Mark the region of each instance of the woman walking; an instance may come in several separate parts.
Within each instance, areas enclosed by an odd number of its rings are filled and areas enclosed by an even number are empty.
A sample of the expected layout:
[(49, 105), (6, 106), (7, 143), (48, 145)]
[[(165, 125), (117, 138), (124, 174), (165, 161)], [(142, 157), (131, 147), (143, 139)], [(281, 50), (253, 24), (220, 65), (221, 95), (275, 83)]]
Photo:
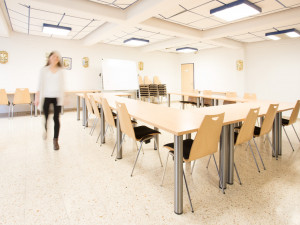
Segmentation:
[(42, 138), (46, 139), (47, 135), (47, 123), (49, 112), (49, 108), (50, 104), (53, 104), (54, 112), (54, 133), (53, 144), (54, 150), (59, 150), (59, 146), (58, 141), (60, 126), (59, 115), (61, 111), (61, 106), (63, 105), (64, 97), (64, 73), (61, 62), (61, 57), (59, 53), (55, 51), (50, 53), (46, 66), (41, 69), (39, 80), (38, 90), (35, 101), (36, 106), (42, 104), (45, 117), (45, 131)]

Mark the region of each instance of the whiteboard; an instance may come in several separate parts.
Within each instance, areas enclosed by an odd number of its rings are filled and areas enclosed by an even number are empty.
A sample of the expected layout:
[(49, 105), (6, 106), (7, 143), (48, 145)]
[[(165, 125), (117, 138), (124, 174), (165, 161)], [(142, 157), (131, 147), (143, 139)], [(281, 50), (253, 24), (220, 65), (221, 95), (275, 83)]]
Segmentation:
[(138, 80), (137, 65), (135, 61), (124, 60), (116, 59), (103, 59), (102, 62), (103, 85), (103, 90), (137, 90), (138, 88)]

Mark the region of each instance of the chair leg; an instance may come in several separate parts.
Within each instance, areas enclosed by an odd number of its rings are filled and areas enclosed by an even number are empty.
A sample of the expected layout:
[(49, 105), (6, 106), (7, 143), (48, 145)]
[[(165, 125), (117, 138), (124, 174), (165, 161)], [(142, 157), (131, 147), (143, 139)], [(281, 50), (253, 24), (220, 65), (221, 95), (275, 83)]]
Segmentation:
[(131, 173), (131, 177), (132, 177), (136, 164), (141, 150), (143, 142), (139, 143), (141, 144), (138, 152), (137, 155), (133, 168)]
[(14, 112), (14, 106), (12, 104), (12, 107), (11, 116), (13, 120)]
[(242, 185), (242, 184), (238, 171), (235, 163), (234, 162), (234, 167), (239, 181), (240, 185)]
[(298, 135), (292, 123), (292, 126), (297, 137), (299, 142), (300, 142), (299, 136)]
[(158, 146), (155, 138), (154, 137), (155, 144), (156, 142), (157, 150), (158, 154), (161, 165), (162, 168), (163, 166), (161, 158)]
[(211, 156), (212, 155), (210, 155), (206, 168), (208, 168), (210, 162)]
[(266, 170), (264, 163), (261, 156), (257, 145), (254, 138), (253, 139), (253, 140), (255, 144), (257, 151), (261, 160), (264, 170)]
[(286, 135), (291, 146), (293, 151), (294, 151), (294, 149), (292, 144), (288, 136), (284, 126), (283, 127), (284, 131)]
[(162, 187), (163, 185), (164, 179), (166, 171), (168, 160), (170, 154), (171, 154), (169, 151), (167, 157), (164, 170), (162, 179), (161, 184)]
[(192, 174), (196, 163), (196, 161), (195, 159), (191, 170), (191, 174)]
[(33, 109), (32, 105), (33, 106), (31, 102), (30, 107), (31, 105), (31, 118), (32, 116), (32, 107)]
[(258, 172), (260, 172), (260, 170), (256, 160), (256, 158), (253, 152), (252, 148), (250, 144), (250, 141), (248, 141), (248, 144), (251, 150), (253, 157), (255, 161), (256, 167), (257, 165)]
[(98, 118), (95, 118), (95, 122), (91, 130), (90, 135), (93, 135), (93, 133), (95, 129), (98, 122)]
[(219, 181), (220, 186), (222, 189), (223, 194), (225, 194), (224, 188), (222, 184), (223, 182), (221, 177), (219, 171), (216, 161), (214, 154), (212, 154), (216, 168), (219, 178), (220, 183)]
[(191, 200), (189, 191), (186, 179), (184, 171), (183, 170), (183, 175), (185, 183), (188, 196), (191, 208), (192, 212), (193, 214), (194, 212), (194, 210), (192, 205), (192, 201)]

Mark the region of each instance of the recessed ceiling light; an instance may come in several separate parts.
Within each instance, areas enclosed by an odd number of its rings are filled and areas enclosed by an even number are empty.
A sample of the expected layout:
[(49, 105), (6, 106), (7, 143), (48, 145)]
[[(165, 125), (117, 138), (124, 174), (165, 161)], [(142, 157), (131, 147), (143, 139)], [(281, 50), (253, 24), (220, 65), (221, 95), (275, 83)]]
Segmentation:
[(149, 43), (149, 40), (142, 39), (136, 38), (129, 38), (131, 39), (124, 40), (123, 43), (129, 46), (136, 46), (134, 47), (138, 46), (142, 46), (145, 45)]
[(290, 29), (278, 31), (266, 33), (265, 36), (273, 40), (277, 40), (281, 39), (280, 36), (283, 37), (283, 35), (285, 35), (292, 38), (300, 37), (300, 32), (297, 30), (293, 28), (294, 29)]
[(239, 1), (232, 2), (211, 10), (210, 9), (210, 14), (211, 14), (226, 21), (231, 21), (235, 20), (254, 15), (261, 13), (261, 8), (254, 4), (246, 0), (237, 0)]
[(65, 36), (69, 34), (68, 33), (73, 29), (71, 27), (67, 27), (55, 25), (48, 24), (44, 23), (43, 26), (43, 32), (48, 34), (55, 35), (61, 35)]
[(198, 49), (196, 48), (186, 47), (182, 47), (184, 48), (177, 48), (176, 51), (179, 52), (186, 53), (190, 53), (198, 51)]

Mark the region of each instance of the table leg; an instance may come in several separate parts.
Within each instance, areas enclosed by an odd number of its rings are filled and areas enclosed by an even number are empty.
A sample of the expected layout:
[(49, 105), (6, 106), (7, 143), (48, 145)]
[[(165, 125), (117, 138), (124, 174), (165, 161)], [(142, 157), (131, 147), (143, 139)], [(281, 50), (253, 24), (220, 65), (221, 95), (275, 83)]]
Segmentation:
[(122, 159), (122, 144), (121, 146), (122, 138), (122, 133), (119, 120), (119, 116), (117, 114), (117, 159)]
[[(182, 109), (184, 109), (185, 105), (186, 104), (182, 103)], [(182, 101), (184, 101), (184, 96), (182, 94)]]
[(170, 98), (171, 98), (169, 93), (168, 96), (168, 107), (170, 107)]
[(77, 120), (80, 120), (80, 96), (77, 96)]
[(275, 151), (275, 153), (272, 153), (272, 156), (277, 158), (278, 160), (278, 155), (281, 155), (282, 151), (282, 117), (282, 113), (280, 112), (278, 112), (275, 117), (275, 119), (273, 123), (272, 136), (272, 140), (273, 148)]
[(197, 108), (200, 108), (200, 97), (197, 97)]
[(101, 116), (100, 120), (101, 122), (100, 126), (101, 138), (101, 144), (104, 144), (105, 142), (105, 120), (104, 111), (102, 106), (101, 104), (100, 111)]
[(189, 134), (186, 134), (186, 139), (191, 139), (191, 133), (187, 133)]
[[(34, 103), (34, 116), (37, 117), (37, 108), (38, 108)], [(35, 102), (35, 98), (36, 94), (34, 92), (33, 97), (33, 102)]]
[[(154, 137), (156, 141), (154, 141), (154, 150), (159, 150), (159, 135), (157, 135)], [(154, 127), (154, 130), (158, 131), (160, 130), (156, 127)], [(156, 144), (157, 142), (157, 146)]]
[(183, 212), (183, 136), (178, 136), (174, 135), (174, 184), (174, 212), (177, 214), (182, 214)]
[(219, 165), (219, 171), (221, 179), (222, 187), (223, 185), (224, 189), (226, 188), (226, 184), (228, 179), (227, 174), (228, 176), (228, 162), (229, 152), (228, 137), (229, 129), (228, 125), (226, 125), (222, 127), (220, 144), (220, 148)]
[(203, 108), (204, 106), (204, 99), (205, 98), (201, 97), (201, 104)]
[(234, 182), (234, 124), (230, 124), (228, 128), (228, 138), (227, 143), (229, 152), (228, 153), (228, 176), (227, 183), (232, 185)]
[(86, 109), (86, 105), (85, 100), (86, 99), (82, 98), (82, 105), (83, 117), (83, 121), (82, 119), (83, 123), (82, 125), (87, 127), (88, 125), (86, 112), (87, 110)]

